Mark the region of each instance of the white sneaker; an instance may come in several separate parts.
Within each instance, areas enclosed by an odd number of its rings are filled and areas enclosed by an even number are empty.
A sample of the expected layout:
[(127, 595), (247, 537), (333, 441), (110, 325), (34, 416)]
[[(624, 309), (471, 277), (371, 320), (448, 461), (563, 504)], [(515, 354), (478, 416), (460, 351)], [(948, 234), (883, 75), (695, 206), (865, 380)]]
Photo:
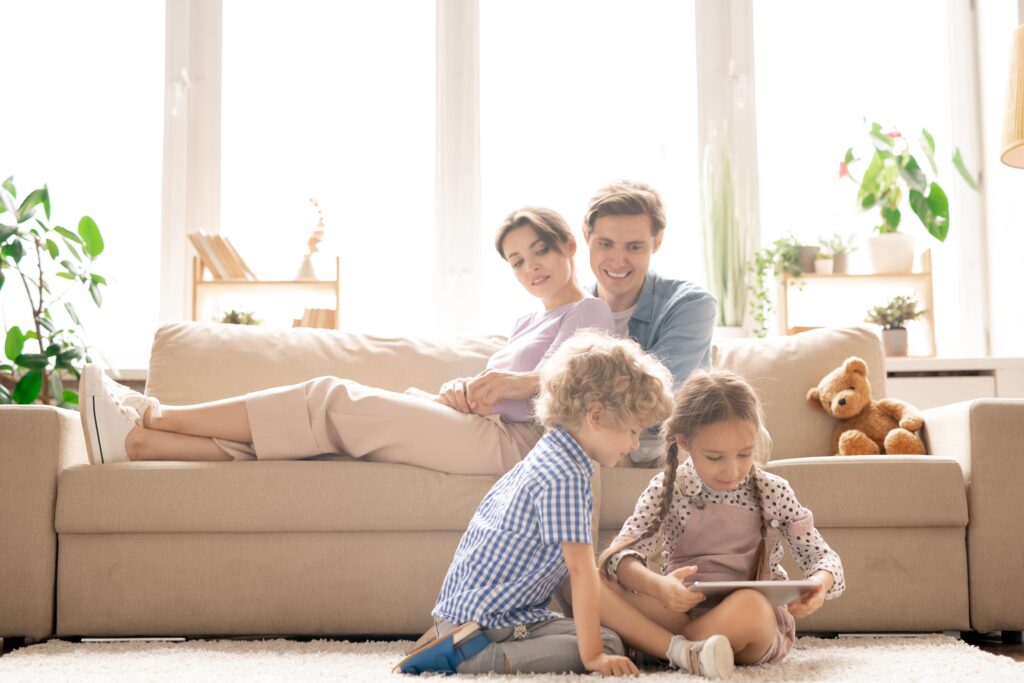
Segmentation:
[(689, 641), (681, 636), (674, 636), (668, 652), (669, 659), (671, 664), (692, 674), (712, 679), (726, 678), (732, 675), (735, 666), (734, 655), (731, 645), (726, 637), (721, 635), (714, 635), (703, 641)]
[(79, 398), (80, 414), (86, 438), (86, 445), (92, 464), (104, 464), (128, 460), (125, 444), (126, 437), (133, 427), (142, 423), (140, 412), (133, 406), (146, 404), (125, 392), (145, 397), (109, 379), (100, 367), (88, 363), (82, 371), (79, 388)]

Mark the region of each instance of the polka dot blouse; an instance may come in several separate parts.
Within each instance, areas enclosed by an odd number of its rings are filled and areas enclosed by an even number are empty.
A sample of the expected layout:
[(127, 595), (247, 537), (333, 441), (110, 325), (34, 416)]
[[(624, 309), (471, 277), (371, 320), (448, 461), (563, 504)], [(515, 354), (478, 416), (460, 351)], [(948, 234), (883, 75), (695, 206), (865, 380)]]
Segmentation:
[[(814, 525), (812, 512), (800, 504), (788, 482), (779, 476), (758, 469), (729, 491), (717, 491), (704, 485), (688, 457), (677, 471), (673, 500), (667, 517), (658, 533), (611, 557), (608, 566), (610, 576), (617, 580), (618, 565), (624, 557), (633, 556), (646, 564), (661, 542), (663, 562), (659, 566), (664, 567), (677, 544), (684, 543), (687, 522), (695, 506), (690, 499), (701, 497), (707, 502), (740, 507), (755, 511), (763, 504), (769, 520), (778, 520), (781, 535), (806, 577), (820, 569), (828, 570), (835, 578), (835, 585), (826, 595), (826, 599), (837, 597), (845, 590), (842, 562), (837, 553), (826, 542)], [(661, 472), (652, 479), (640, 497), (632, 515), (626, 522), (613, 543), (625, 537), (639, 537), (658, 514), (664, 493), (665, 473)], [(779, 543), (771, 558), (772, 580), (788, 579), (787, 573), (781, 566), (785, 548)], [(760, 502), (753, 479), (758, 476), (761, 490)]]

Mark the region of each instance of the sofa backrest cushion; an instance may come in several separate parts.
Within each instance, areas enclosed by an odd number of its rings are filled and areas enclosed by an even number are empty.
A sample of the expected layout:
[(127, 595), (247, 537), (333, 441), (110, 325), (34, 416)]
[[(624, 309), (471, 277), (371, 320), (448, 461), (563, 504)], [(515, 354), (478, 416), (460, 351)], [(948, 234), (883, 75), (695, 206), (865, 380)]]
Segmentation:
[(502, 336), (406, 338), (391, 339), (310, 328), (280, 329), (214, 323), (180, 322), (162, 325), (157, 331), (153, 342), (146, 392), (168, 405), (183, 405), (220, 399), (270, 387), (298, 383), (318, 376), (333, 375), (398, 392), (412, 386), (435, 393), (443, 382), (456, 377), (472, 376), (484, 368), (489, 357), (506, 343)]
[(865, 360), (869, 369), (868, 377), (874, 400), (886, 396), (884, 357), (879, 339), (873, 331), (859, 328), (823, 328), (795, 335), (757, 339), (724, 340), (715, 344), (713, 351), (713, 367), (732, 371), (747, 379), (755, 389), (763, 404), (767, 428), (772, 437), (772, 459), (827, 455), (831, 453), (831, 439), (837, 420), (807, 405), (806, 396), (809, 389), (816, 386), (824, 376), (837, 367), (849, 356), (858, 356)]

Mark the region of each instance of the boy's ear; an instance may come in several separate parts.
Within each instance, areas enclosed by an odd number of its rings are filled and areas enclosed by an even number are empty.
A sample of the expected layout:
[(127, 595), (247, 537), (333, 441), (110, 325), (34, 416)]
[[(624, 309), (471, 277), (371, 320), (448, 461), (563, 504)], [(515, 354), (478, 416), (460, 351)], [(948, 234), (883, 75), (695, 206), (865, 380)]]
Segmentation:
[(588, 409), (585, 419), (590, 429), (595, 430), (600, 427), (604, 418), (604, 407), (600, 404), (595, 404)]

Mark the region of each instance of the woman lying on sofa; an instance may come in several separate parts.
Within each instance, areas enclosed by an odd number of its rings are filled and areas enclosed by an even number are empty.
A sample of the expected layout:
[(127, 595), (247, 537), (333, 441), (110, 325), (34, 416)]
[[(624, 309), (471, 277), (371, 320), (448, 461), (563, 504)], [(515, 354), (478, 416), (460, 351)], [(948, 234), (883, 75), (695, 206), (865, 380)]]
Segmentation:
[(86, 365), (81, 378), (80, 409), (90, 457), (95, 464), (129, 460), (164, 460), (301, 459), (325, 453), (342, 453), (375, 461), (408, 464), (453, 474), (502, 475), (526, 455), (542, 434), (532, 419), (532, 401), (537, 389), (536, 372), (565, 339), (581, 328), (615, 329), (611, 312), (605, 301), (586, 295), (575, 279), (573, 259), (577, 245), (561, 215), (544, 208), (525, 208), (509, 214), (496, 235), (496, 248), (522, 286), (543, 303), (543, 309), (518, 320), (506, 345), (489, 359), (486, 370), (474, 377), (454, 379), (444, 384), (436, 395), (413, 389), (401, 394), (334, 377), (320, 377), (301, 384), (272, 388), (228, 399), (188, 406), (167, 406), (112, 381), (98, 366)]

